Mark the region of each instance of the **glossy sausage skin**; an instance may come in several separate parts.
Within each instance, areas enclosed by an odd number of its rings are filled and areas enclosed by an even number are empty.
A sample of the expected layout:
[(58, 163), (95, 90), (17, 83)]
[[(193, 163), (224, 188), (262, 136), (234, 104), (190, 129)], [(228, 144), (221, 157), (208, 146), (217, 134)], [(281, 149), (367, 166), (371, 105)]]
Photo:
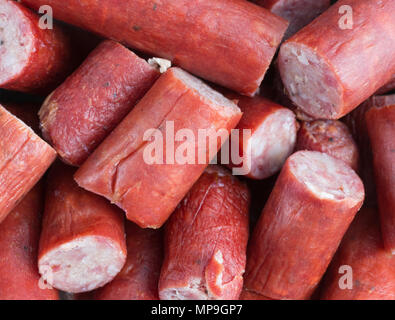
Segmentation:
[[(142, 227), (157, 228), (161, 227), (216, 154), (221, 145), (218, 141), (216, 134), (220, 132), (227, 138), (231, 129), (235, 128), (241, 117), (240, 109), (232, 102), (210, 88), (201, 81), (178, 68), (171, 68), (161, 76), (144, 97), (112, 133), (105, 140), (79, 169), (74, 177), (81, 187), (105, 197), (126, 211), (127, 218)], [(175, 133), (187, 129), (194, 136), (185, 142), (196, 152), (188, 153), (186, 161), (176, 156), (181, 144), (172, 135), (172, 125)], [(199, 141), (199, 130), (206, 130), (207, 136), (214, 137), (203, 146)], [(158, 145), (164, 146), (154, 152), (150, 147)], [(150, 158), (153, 153), (162, 157)], [(198, 159), (199, 154), (203, 154), (203, 159)], [(170, 147), (174, 141), (174, 150)]]
[(243, 276), (246, 260), (246, 250), (249, 232), (248, 221), (248, 214), (250, 197), (247, 187), (223, 168), (216, 166), (210, 166), (196, 183), (171, 217), (166, 227), (165, 246), (165, 259), (162, 267), (159, 285), (159, 294), (161, 299), (180, 300), (195, 299), (199, 300), (210, 299), (238, 299), (243, 285)]
[(333, 157), (343, 161), (356, 171), (359, 169), (359, 153), (358, 148), (347, 126), (342, 122), (335, 120), (317, 120), (310, 122), (302, 122), (301, 127), (298, 133), (298, 138), (296, 148), (298, 150), (306, 150), (323, 152), (328, 154)]
[(290, 23), (288, 28), (283, 39), (287, 39), (308, 24), (314, 19), (327, 9), (330, 5), (330, 0), (256, 0), (252, 1), (259, 5), (269, 10), (273, 13), (285, 19)]
[(368, 132), (372, 148), (375, 179), (376, 183), (378, 201), (383, 238), (385, 247), (395, 255), (395, 165), (395, 104), (381, 107), (374, 107), (367, 111), (365, 115)]
[[(375, 208), (364, 207), (358, 214), (344, 238), (341, 245), (332, 262), (325, 277), (321, 295), (321, 299), (328, 300), (395, 300), (395, 256), (391, 255), (384, 247), (380, 230), (379, 214)], [(346, 285), (351, 283), (353, 288), (341, 288), (340, 285)], [(345, 272), (341, 270), (342, 266), (352, 267)], [(351, 275), (350, 270), (352, 270), (352, 277), (347, 279), (345, 278)]]
[(64, 162), (76, 166), (81, 165), (92, 152), (129, 112), (148, 90), (159, 76), (159, 72), (145, 61), (123, 46), (107, 39), (99, 45), (89, 56), (85, 61), (68, 79), (50, 95), (44, 103), (39, 113), (43, 135), (55, 148)]
[(37, 257), (38, 245), (41, 227), (41, 218), (43, 206), (43, 183), (38, 183), (23, 199), (19, 204), (7, 217), (0, 225), (0, 300), (56, 300), (60, 297), (55, 289), (44, 288), (44, 282), (40, 282), (40, 277), (37, 266)]
[(164, 0), (160, 1), (148, 0), (86, 0), (82, 2), (78, 0), (26, 0), (22, 2), (35, 9), (44, 4), (51, 5), (56, 18), (100, 34), (152, 55), (168, 59), (177, 65), (202, 78), (229, 88), (246, 95), (252, 95), (256, 92), (273, 57), (288, 25), (287, 21), (271, 13), (267, 10), (246, 1), (232, 0), (201, 0), (197, 1), (183, 0)]
[(41, 29), (39, 25), (39, 16), (15, 1), (5, 0), (0, 1), (0, 13), (4, 18), (0, 24), (0, 87), (6, 89), (32, 93), (48, 94), (52, 90), (69, 74), (74, 66), (73, 62), (71, 42), (69, 38), (62, 27), (55, 23), (52, 29)]
[(355, 0), (340, 0), (315, 20), (292, 37), (282, 45), (279, 55), (278, 63), (281, 76), (288, 94), (295, 104), (315, 119), (338, 119), (350, 112), (389, 81), (395, 72), (395, 2), (391, 0), (367, 0), (363, 1)]
[(126, 222), (127, 251), (127, 259), (124, 267), (114, 280), (105, 286), (95, 291), (92, 298), (95, 300), (158, 300), (158, 284), (163, 255), (163, 235), (162, 230), (141, 229), (136, 225), (131, 222)]
[(0, 168), (0, 223), (7, 215), (39, 180), (54, 160), (56, 156), (56, 152), (45, 142), (38, 136), (30, 128), (0, 105)]
[(318, 284), (333, 256), (343, 236), (356, 213), (362, 205), (364, 194), (362, 182), (352, 169), (343, 162), (322, 153), (310, 151), (300, 151), (288, 158), (279, 176), (275, 186), (256, 226), (249, 244), (247, 265), (245, 279), (245, 289), (257, 294), (273, 299), (305, 299), (309, 298)]
[(73, 179), (74, 169), (58, 162), (51, 168), (48, 178), (43, 224), (40, 242), (38, 260), (39, 270), (45, 280), (54, 287), (66, 292), (77, 293), (90, 291), (102, 286), (111, 281), (123, 267), (126, 259), (126, 247), (124, 229), (124, 218), (122, 213), (117, 207), (112, 205), (102, 198), (79, 188)]
[[(239, 132), (237, 136), (232, 136), (229, 157), (230, 163), (229, 167), (243, 167), (247, 171), (246, 176), (253, 179), (264, 179), (273, 175), (279, 171), (287, 158), (294, 151), (298, 126), (294, 113), (290, 110), (267, 99), (258, 96), (253, 98), (238, 96), (232, 96), (238, 101), (238, 105), (243, 113), (242, 117), (236, 128)], [(240, 155), (240, 159), (234, 155)], [(250, 134), (244, 130), (249, 130)]]

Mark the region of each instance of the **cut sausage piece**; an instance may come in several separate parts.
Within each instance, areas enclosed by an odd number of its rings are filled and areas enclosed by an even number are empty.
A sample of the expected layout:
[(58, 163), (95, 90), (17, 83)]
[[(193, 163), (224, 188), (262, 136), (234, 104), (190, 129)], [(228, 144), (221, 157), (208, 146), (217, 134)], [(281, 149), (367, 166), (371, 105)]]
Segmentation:
[[(238, 105), (243, 113), (241, 120), (236, 128), (240, 133), (236, 136), (231, 135), (230, 154), (230, 167), (243, 167), (247, 177), (255, 179), (264, 179), (273, 175), (279, 171), (287, 158), (294, 151), (298, 127), (298, 124), (292, 111), (264, 98), (260, 97), (249, 98), (238, 96)], [(250, 130), (248, 133), (244, 130)]]
[(127, 49), (120, 44), (107, 40), (100, 44), (77, 70), (59, 87), (45, 101), (39, 113), (43, 135), (54, 147), (65, 163), (77, 166), (81, 165), (92, 152), (128, 113), (143, 96), (153, 84), (160, 74), (156, 69)]
[(278, 69), (275, 64), (273, 69), (275, 70), (275, 75), (273, 76), (272, 85), (274, 93), (273, 100), (277, 103), (290, 109), (295, 113), (297, 119), (301, 121), (311, 121), (315, 120), (314, 118), (306, 114), (300, 107), (296, 106), (294, 102), (289, 98), (287, 94), (281, 79)]
[[(40, 182), (29, 192), (19, 204), (7, 217), (0, 225), (0, 300), (55, 300), (59, 299), (58, 290), (40, 287), (40, 276), (37, 267), (37, 258), (38, 244), (40, 232), (42, 207), (43, 207), (43, 190), (42, 185)], [(41, 285), (45, 285), (42, 281)]]
[(312, 151), (299, 151), (287, 159), (268, 201), (254, 230), (249, 246), (245, 282), (246, 289), (272, 299), (306, 299), (310, 297), (324, 273), (349, 225), (364, 201), (364, 191), (362, 182), (353, 170), (343, 162), (323, 153)]
[(324, 11), (329, 8), (330, 4), (330, 0), (255, 0), (254, 2), (263, 7), (269, 10), (273, 13), (285, 19), (290, 23), (288, 28), (283, 39), (287, 39), (312, 21)]
[(55, 24), (52, 29), (41, 29), (39, 25), (39, 16), (15, 1), (3, 0), (0, 3), (0, 87), (7, 89), (26, 92), (43, 93), (47, 93), (66, 77), (71, 68), (72, 58), (70, 41), (61, 28)]
[(297, 150), (306, 150), (323, 152), (333, 157), (343, 161), (356, 171), (358, 171), (359, 165), (359, 153), (358, 148), (347, 126), (342, 122), (335, 120), (317, 120), (310, 122), (302, 122), (301, 127), (298, 133)]
[[(377, 209), (364, 207), (358, 214), (344, 238), (341, 245), (332, 262), (325, 277), (321, 297), (321, 299), (328, 300), (395, 300), (395, 257), (389, 254), (384, 247), (381, 236), (379, 218)], [(341, 288), (340, 285), (348, 286)], [(352, 285), (351, 289), (348, 285)]]
[(376, 184), (379, 209), (384, 243), (385, 247), (395, 255), (395, 165), (394, 167), (395, 159), (395, 105), (380, 107), (374, 107), (365, 113), (367, 126), (373, 153), (373, 157), (374, 171)]
[(390, 95), (375, 95), (371, 97), (342, 119), (347, 125), (350, 129), (353, 136), (356, 142), (357, 142), (361, 149), (369, 149), (370, 145), (365, 116), (366, 116), (366, 112), (375, 107), (383, 107), (390, 106), (395, 104), (395, 94)]
[(127, 260), (124, 267), (114, 280), (102, 288), (95, 291), (93, 294), (93, 300), (158, 300), (158, 284), (163, 255), (163, 235), (162, 230), (142, 229), (131, 222), (127, 222), (126, 226), (127, 246)]
[[(319, 17), (284, 43), (281, 48), (278, 61), (280, 73), (286, 89), (293, 102), (309, 115), (317, 119), (338, 119), (350, 112), (389, 81), (395, 72), (395, 2), (391, 0), (385, 0), (378, 2), (374, 0), (340, 0)], [(350, 18), (347, 22), (346, 16), (338, 14), (341, 6), (346, 6), (347, 12), (352, 8), (352, 27)]]
[(25, 4), (37, 9), (42, 5), (50, 5), (56, 18), (81, 27), (128, 45), (134, 48), (172, 61), (177, 65), (205, 79), (246, 95), (252, 95), (257, 91), (287, 28), (288, 22), (265, 9), (246, 1), (226, 0), (203, 0), (192, 2), (188, 0), (164, 0), (160, 1), (150, 0), (129, 0), (119, 1), (115, 4), (107, 1), (87, 0), (68, 0), (66, 5), (64, 0), (23, 0)]
[(360, 153), (360, 168), (359, 172), (365, 186), (365, 194), (366, 192), (365, 204), (372, 206), (377, 206), (377, 199), (373, 165), (373, 157), (371, 145), (366, 124), (365, 115), (367, 111), (374, 107), (383, 107), (395, 104), (395, 95), (385, 95), (379, 96), (373, 96), (366, 101), (342, 119), (350, 129), (354, 138), (358, 145)]
[(24, 196), (38, 181), (54, 160), (56, 156), (56, 152), (46, 143), (39, 137), (30, 128), (0, 105), (0, 202), (0, 223)]
[(39, 271), (47, 282), (54, 287), (67, 292), (76, 293), (90, 291), (104, 285), (112, 280), (122, 268), (126, 259), (126, 249), (123, 214), (117, 207), (112, 205), (102, 198), (79, 188), (72, 178), (75, 170), (60, 163), (56, 163), (49, 173), (42, 232), (41, 236), (38, 261)]
[(248, 214), (250, 197), (247, 187), (239, 181), (223, 168), (216, 166), (210, 166), (196, 183), (166, 224), (165, 249), (165, 258), (161, 272), (159, 286), (159, 295), (162, 300), (219, 299), (238, 299), (242, 289), (246, 257), (246, 250), (249, 232), (248, 221)]
[[(161, 227), (216, 154), (222, 144), (218, 142), (220, 134), (226, 140), (231, 129), (235, 128), (241, 117), (240, 109), (232, 102), (200, 81), (179, 68), (171, 68), (161, 76), (150, 90), (122, 122), (105, 140), (79, 169), (74, 177), (81, 187), (105, 197), (125, 210), (128, 218), (142, 227), (157, 228)], [(207, 139), (199, 139), (202, 133)], [(186, 149), (187, 155), (183, 157)]]

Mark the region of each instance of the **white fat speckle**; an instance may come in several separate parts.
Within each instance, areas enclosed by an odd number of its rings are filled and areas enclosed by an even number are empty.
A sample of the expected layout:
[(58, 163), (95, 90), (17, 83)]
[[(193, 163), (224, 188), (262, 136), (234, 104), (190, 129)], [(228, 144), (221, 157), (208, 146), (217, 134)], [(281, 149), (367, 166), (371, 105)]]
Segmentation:
[(150, 58), (148, 61), (149, 64), (159, 70), (160, 73), (164, 73), (170, 68), (172, 64), (171, 61), (166, 59), (154, 57), (155, 58)]

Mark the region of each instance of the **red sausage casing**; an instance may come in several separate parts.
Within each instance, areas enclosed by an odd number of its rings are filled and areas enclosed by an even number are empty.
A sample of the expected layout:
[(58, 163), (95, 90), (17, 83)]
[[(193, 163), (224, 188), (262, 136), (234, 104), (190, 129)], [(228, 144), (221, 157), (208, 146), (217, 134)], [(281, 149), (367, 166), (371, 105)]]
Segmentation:
[(0, 223), (23, 197), (38, 181), (54, 160), (56, 156), (55, 151), (37, 135), (30, 128), (0, 105), (0, 164), (1, 168), (0, 173)]
[(42, 5), (50, 5), (56, 18), (95, 32), (150, 54), (168, 59), (184, 69), (203, 78), (246, 95), (253, 95), (259, 87), (288, 25), (287, 21), (247, 1), (231, 0), (201, 0), (197, 1), (183, 0), (164, 0), (160, 1), (150, 0), (86, 0), (82, 2), (78, 0), (24, 0), (23, 2), (37, 10)]
[[(294, 150), (298, 128), (298, 124), (292, 111), (264, 98), (258, 96), (253, 98), (239, 96), (234, 98), (238, 100), (238, 105), (243, 113), (242, 117), (236, 128), (239, 132), (237, 137), (231, 136), (230, 154), (229, 158), (230, 162), (230, 167), (244, 167), (247, 172), (246, 176), (255, 179), (264, 179), (273, 175), (279, 171), (287, 158)], [(240, 155), (242, 162), (237, 164), (235, 161), (235, 154)], [(251, 135), (247, 134), (244, 130), (250, 130)], [(237, 159), (237, 163), (241, 159)]]
[(350, 112), (389, 81), (395, 72), (395, 1), (391, 0), (339, 0), (329, 9), (283, 44), (279, 54), (278, 65), (287, 93), (296, 105), (300, 107), (305, 113), (317, 119), (338, 119)]
[(70, 40), (63, 30), (59, 25), (55, 24), (52, 29), (42, 29), (39, 25), (39, 16), (15, 1), (3, 0), (0, 3), (0, 15), (2, 18), (0, 21), (0, 87), (7, 89), (26, 92), (41, 93), (47, 93), (51, 90), (61, 81), (65, 78), (72, 68), (72, 53)]
[(308, 299), (318, 284), (333, 256), (344, 234), (363, 202), (364, 197), (363, 184), (354, 171), (342, 161), (333, 158), (326, 154), (312, 151), (300, 151), (288, 158), (279, 176), (275, 186), (256, 226), (249, 244), (248, 257), (245, 280), (245, 289), (272, 299)]
[(145, 61), (123, 46), (107, 39), (97, 47), (77, 70), (59, 87), (45, 101), (39, 113), (43, 135), (54, 147), (65, 163), (80, 166), (92, 152), (127, 114), (148, 90), (159, 76), (159, 72)]
[(43, 189), (40, 182), (27, 194), (19, 204), (7, 217), (0, 225), (0, 300), (55, 300), (59, 298), (57, 290), (41, 287), (40, 288), (40, 277), (37, 266), (37, 254), (41, 223), (41, 216), (43, 204)]
[[(395, 256), (391, 255), (384, 248), (381, 236), (379, 219), (377, 210), (370, 208), (363, 208), (358, 214), (344, 238), (341, 245), (332, 262), (325, 277), (321, 297), (321, 299), (328, 300), (395, 300)], [(353, 288), (340, 288), (340, 284), (347, 285), (350, 280)], [(352, 276), (346, 281), (341, 281), (348, 276)]]
[(93, 295), (93, 300), (158, 300), (158, 284), (163, 255), (163, 235), (161, 230), (142, 229), (131, 222), (126, 222), (127, 249), (127, 260), (121, 272), (116, 276), (114, 280), (105, 286), (95, 291)]
[(285, 19), (290, 23), (288, 28), (283, 39), (287, 39), (308, 24), (315, 18), (327, 9), (330, 5), (330, 0), (254, 0), (255, 3), (269, 10), (273, 13)]
[(124, 219), (121, 211), (101, 197), (90, 193), (78, 187), (73, 178), (74, 169), (57, 162), (50, 171), (48, 178), (47, 189), (42, 232), (40, 240), (38, 263), (40, 272), (45, 280), (54, 287), (67, 292), (76, 293), (90, 291), (104, 285), (112, 280), (122, 268), (126, 259), (126, 247), (124, 229)]
[(166, 227), (165, 246), (165, 259), (162, 267), (159, 286), (159, 295), (162, 300), (195, 299), (201, 300), (208, 299), (238, 299), (242, 289), (246, 257), (246, 250), (249, 232), (248, 224), (249, 194), (247, 187), (239, 181), (223, 168), (216, 166), (210, 166), (196, 183), (171, 217)]
[(373, 160), (376, 185), (382, 232), (385, 247), (395, 255), (395, 164), (395, 105), (380, 107), (374, 107), (365, 113), (367, 126), (373, 153)]
[[(221, 145), (216, 134), (222, 132), (225, 141), (231, 129), (235, 128), (241, 117), (240, 109), (232, 102), (206, 85), (201, 81), (178, 68), (171, 68), (162, 75), (144, 97), (112, 133), (105, 140), (79, 169), (74, 177), (81, 187), (105, 197), (126, 211), (128, 219), (143, 227), (157, 228), (161, 227), (216, 154)], [(203, 147), (199, 137), (199, 132), (205, 132), (209, 138)], [(186, 143), (189, 151), (185, 160), (178, 150), (185, 150)], [(178, 135), (186, 131), (193, 137), (182, 142), (185, 138)], [(199, 154), (203, 154), (203, 159), (199, 159)], [(155, 153), (154, 159), (150, 158)]]
[(342, 122), (335, 120), (315, 120), (317, 121), (306, 122), (302, 122), (301, 127), (298, 133), (298, 137), (296, 149), (299, 150), (306, 150), (323, 152), (333, 157), (343, 161), (356, 171), (358, 171), (359, 165), (359, 153), (358, 148), (347, 126)]

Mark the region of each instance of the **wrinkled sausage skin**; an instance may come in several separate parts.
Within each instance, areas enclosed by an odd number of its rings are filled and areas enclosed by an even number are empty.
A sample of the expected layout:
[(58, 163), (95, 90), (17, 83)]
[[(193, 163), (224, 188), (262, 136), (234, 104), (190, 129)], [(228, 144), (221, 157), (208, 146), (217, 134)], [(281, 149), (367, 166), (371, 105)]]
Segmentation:
[(309, 298), (321, 279), (351, 221), (362, 205), (364, 198), (363, 184), (354, 171), (342, 161), (333, 158), (326, 154), (313, 151), (300, 151), (289, 157), (279, 176), (275, 186), (256, 226), (249, 244), (247, 265), (245, 279), (245, 289), (257, 294), (273, 299), (305, 299)]
[[(171, 68), (162, 75), (144, 97), (76, 172), (75, 179), (81, 187), (105, 197), (126, 211), (127, 218), (144, 228), (157, 228), (161, 227), (216, 154), (221, 146), (216, 134), (222, 132), (224, 139), (228, 137), (231, 129), (235, 128), (242, 115), (240, 109), (232, 102), (197, 79), (179, 68)], [(176, 156), (182, 142), (176, 141), (170, 132), (169, 127), (174, 126), (174, 133), (187, 129), (194, 136), (185, 142), (194, 152), (187, 153), (189, 160), (184, 163)], [(161, 161), (150, 160), (146, 153), (153, 146), (162, 145), (155, 153), (161, 155)], [(205, 146), (199, 140), (199, 131), (207, 133)], [(202, 153), (205, 159), (199, 159)], [(147, 136), (147, 132), (155, 133)], [(174, 141), (174, 151), (171, 145)]]
[(47, 98), (39, 112), (43, 136), (50, 142), (61, 157), (63, 161), (71, 165), (78, 166), (82, 164), (93, 151), (130, 111), (134, 106), (145, 94), (159, 76), (159, 72), (153, 67), (120, 44), (107, 40), (99, 45), (73, 74)]
[(86, 0), (82, 2), (78, 0), (24, 0), (23, 3), (37, 10), (42, 4), (51, 5), (56, 18), (126, 44), (138, 50), (170, 60), (176, 65), (200, 77), (246, 95), (253, 95), (257, 91), (287, 28), (288, 22), (265, 9), (246, 1), (232, 0), (201, 0), (197, 1), (183, 0), (164, 0), (160, 1), (148, 0)]
[(215, 166), (210, 166), (196, 183), (171, 217), (166, 227), (165, 246), (165, 259), (162, 267), (159, 286), (160, 299), (238, 299), (242, 289), (246, 257), (246, 249), (248, 237), (248, 215), (250, 196), (247, 187), (222, 168)]

